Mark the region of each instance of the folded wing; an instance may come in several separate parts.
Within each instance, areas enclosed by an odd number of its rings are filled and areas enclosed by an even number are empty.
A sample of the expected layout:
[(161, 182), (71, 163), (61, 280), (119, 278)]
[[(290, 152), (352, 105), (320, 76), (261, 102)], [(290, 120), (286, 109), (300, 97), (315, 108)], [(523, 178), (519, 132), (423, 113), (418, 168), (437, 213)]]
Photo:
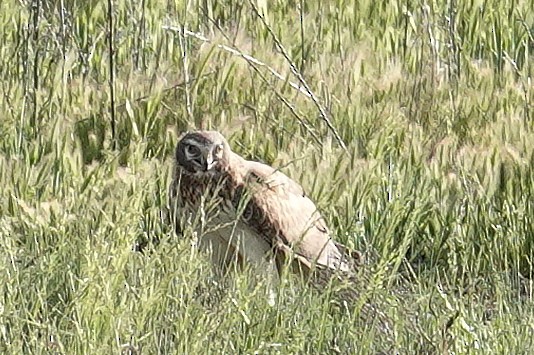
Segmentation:
[(301, 186), (281, 172), (261, 163), (249, 161), (245, 161), (245, 175), (243, 179), (245, 189), (249, 194), (246, 215), (247, 223), (265, 238), (268, 238), (276, 253), (282, 253), (287, 256), (290, 254), (304, 266), (309, 269), (313, 264), (335, 270), (350, 271), (352, 267), (345, 252), (341, 250), (331, 238), (325, 222), (314, 204), (305, 194)]

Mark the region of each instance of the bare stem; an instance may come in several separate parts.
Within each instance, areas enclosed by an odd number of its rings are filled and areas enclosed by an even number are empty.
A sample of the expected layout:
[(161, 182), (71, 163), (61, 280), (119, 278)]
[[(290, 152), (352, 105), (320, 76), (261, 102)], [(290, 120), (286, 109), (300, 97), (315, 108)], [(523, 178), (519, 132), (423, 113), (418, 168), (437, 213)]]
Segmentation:
[(318, 98), (311, 89), (294, 62), (293, 62), (285, 48), (265, 19), (263, 15), (258, 10), (255, 4), (250, 0), (249, 3), (258, 18), (259, 17), (280, 51), (288, 63), (293, 74), (297, 77), (307, 93), (318, 109), (321, 117), (334, 136), (340, 146), (348, 153), (346, 146), (341, 137), (331, 122), (329, 116), (325, 107), (320, 103)]
[(112, 149), (116, 149), (116, 128), (115, 105), (114, 76), (114, 50), (113, 39), (114, 35), (113, 26), (113, 7), (112, 0), (108, 0), (108, 28), (109, 62), (109, 66), (110, 74), (109, 78), (110, 100), (111, 129), (112, 133)]

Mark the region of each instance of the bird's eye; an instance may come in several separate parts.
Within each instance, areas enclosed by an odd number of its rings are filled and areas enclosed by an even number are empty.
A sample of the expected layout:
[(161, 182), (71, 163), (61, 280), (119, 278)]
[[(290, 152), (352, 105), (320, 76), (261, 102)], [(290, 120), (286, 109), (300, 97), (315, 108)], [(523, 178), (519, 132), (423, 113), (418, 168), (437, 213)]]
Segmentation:
[(216, 156), (217, 156), (221, 155), (223, 150), (223, 146), (220, 144), (216, 146), (214, 152)]
[(192, 145), (188, 145), (186, 148), (186, 154), (191, 157), (196, 157), (200, 155), (201, 154), (200, 149), (196, 146)]

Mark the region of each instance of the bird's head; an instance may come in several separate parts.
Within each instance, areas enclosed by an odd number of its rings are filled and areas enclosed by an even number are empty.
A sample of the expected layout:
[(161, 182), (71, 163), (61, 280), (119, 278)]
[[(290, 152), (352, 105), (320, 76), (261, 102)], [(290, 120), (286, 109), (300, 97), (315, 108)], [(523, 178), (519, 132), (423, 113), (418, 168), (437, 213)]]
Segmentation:
[(211, 174), (214, 172), (222, 170), (227, 163), (231, 151), (225, 138), (219, 133), (215, 131), (192, 131), (185, 134), (178, 143), (175, 154), (177, 164), (187, 171), (194, 174)]

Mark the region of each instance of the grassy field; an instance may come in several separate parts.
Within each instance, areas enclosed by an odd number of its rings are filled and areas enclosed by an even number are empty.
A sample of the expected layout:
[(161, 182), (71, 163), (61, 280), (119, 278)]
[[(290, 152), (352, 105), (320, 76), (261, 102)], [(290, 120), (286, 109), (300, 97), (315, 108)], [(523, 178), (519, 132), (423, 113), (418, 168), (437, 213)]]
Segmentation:
[[(117, 0), (110, 2), (63, 0), (3, 0), (0, 9), (0, 354), (162, 354), (239, 353), (247, 354), (360, 353), (530, 353), (534, 352), (533, 275), (534, 237), (534, 4), (533, 0), (473, 1), (318, 1)], [(365, 291), (385, 301), (382, 310), (394, 323), (394, 338), (385, 340), (370, 320), (359, 316), (359, 305), (339, 309), (332, 301), (332, 292), (319, 293), (292, 278), (284, 279), (276, 306), (268, 306), (265, 285), (251, 272), (240, 273), (228, 287), (219, 286), (208, 261), (191, 246), (191, 236), (176, 237), (159, 217), (166, 200), (174, 147), (181, 131), (194, 128), (217, 129), (227, 136), (234, 150), (248, 158), (271, 163), (299, 181), (316, 202), (340, 241), (364, 253), (374, 282)], [(133, 245), (156, 238), (161, 242), (144, 253), (133, 251)]]

